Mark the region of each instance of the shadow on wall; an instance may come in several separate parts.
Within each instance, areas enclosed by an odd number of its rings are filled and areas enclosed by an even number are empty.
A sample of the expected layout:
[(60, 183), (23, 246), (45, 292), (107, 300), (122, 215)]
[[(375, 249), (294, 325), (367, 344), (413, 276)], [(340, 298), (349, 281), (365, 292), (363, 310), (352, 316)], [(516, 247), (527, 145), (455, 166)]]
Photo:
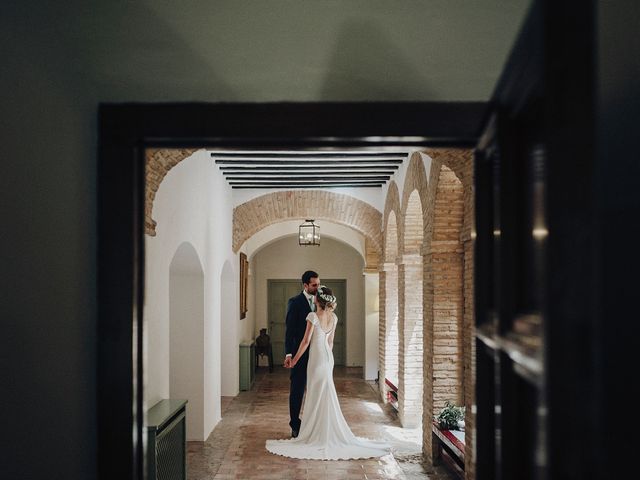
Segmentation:
[(407, 57), (402, 49), (393, 44), (392, 40), (374, 23), (350, 18), (343, 24), (337, 37), (334, 50), (328, 65), (320, 100), (342, 100), (347, 99), (351, 101), (378, 99), (389, 101), (414, 100), (418, 98), (430, 98), (434, 95), (427, 89), (428, 81), (415, 66), (417, 60)]
[[(213, 101), (220, 100), (231, 101), (237, 97), (231, 87), (217, 73), (216, 64), (209, 58), (224, 55), (224, 46), (214, 40), (213, 33), (196, 29), (176, 12), (171, 15), (153, 2), (146, 6), (143, 2), (94, 2), (89, 9), (83, 2), (76, 1), (77, 5), (61, 12), (57, 4), (52, 17), (61, 16), (60, 24), (66, 27), (58, 32), (55, 41), (64, 40), (75, 65), (82, 65), (81, 78), (91, 83), (100, 102), (147, 101), (191, 101), (195, 99)], [(187, 8), (184, 13), (195, 14)], [(70, 22), (65, 15), (75, 20)]]

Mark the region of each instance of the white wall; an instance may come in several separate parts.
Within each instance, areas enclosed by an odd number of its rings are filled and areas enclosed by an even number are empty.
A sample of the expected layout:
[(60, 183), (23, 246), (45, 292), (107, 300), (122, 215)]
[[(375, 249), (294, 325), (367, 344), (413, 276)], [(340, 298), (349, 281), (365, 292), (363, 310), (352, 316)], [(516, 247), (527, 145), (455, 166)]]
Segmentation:
[[(239, 290), (239, 283), (235, 276), (231, 262), (227, 261), (223, 268), (220, 284), (220, 315), (222, 328), (221, 333), (221, 347), (220, 351), (221, 359), (220, 365), (221, 371), (221, 396), (236, 396), (239, 391), (239, 353), (238, 346), (244, 333), (239, 328), (239, 304), (238, 300)], [(248, 323), (245, 318), (244, 324)]]
[[(267, 279), (299, 279), (305, 270), (314, 270), (319, 273), (321, 279), (347, 279), (346, 366), (363, 366), (365, 351), (365, 322), (364, 279), (363, 275), (364, 261), (355, 249), (341, 242), (328, 238), (322, 240), (320, 247), (306, 247), (298, 246), (297, 231), (295, 235), (284, 238), (270, 244), (255, 254), (251, 262), (254, 278), (256, 330), (268, 328)], [(282, 359), (273, 359), (277, 363)]]
[[(205, 288), (203, 338), (204, 347), (203, 390), (204, 400), (203, 439), (207, 437), (220, 418), (221, 372), (221, 331), (232, 332), (232, 337), (237, 335), (226, 325), (239, 317), (236, 296), (227, 304), (232, 315), (221, 319), (221, 277), (224, 264), (228, 261), (233, 268), (233, 277), (237, 278), (237, 256), (231, 251), (231, 230), (232, 218), (230, 189), (212, 165), (210, 159), (203, 150), (181, 162), (168, 173), (161, 184), (154, 201), (153, 217), (157, 222), (156, 237), (146, 237), (146, 266), (145, 317), (148, 347), (146, 389), (148, 406), (170, 395), (169, 384), (169, 264), (180, 244), (186, 241), (193, 245), (202, 262)], [(230, 368), (238, 370), (238, 354), (229, 358)], [(228, 341), (238, 344), (237, 338), (224, 338)]]

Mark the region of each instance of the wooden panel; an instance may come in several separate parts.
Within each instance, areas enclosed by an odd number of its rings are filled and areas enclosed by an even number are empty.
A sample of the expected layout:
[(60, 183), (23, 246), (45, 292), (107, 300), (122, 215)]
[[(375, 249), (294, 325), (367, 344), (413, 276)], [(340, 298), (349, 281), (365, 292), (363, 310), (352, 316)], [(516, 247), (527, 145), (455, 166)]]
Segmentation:
[[(281, 365), (284, 361), (285, 349), (286, 311), (288, 299), (299, 293), (302, 290), (300, 280), (267, 280), (267, 287), (268, 317), (269, 333), (272, 345), (274, 361), (275, 365)], [(291, 352), (295, 355), (296, 352)]]

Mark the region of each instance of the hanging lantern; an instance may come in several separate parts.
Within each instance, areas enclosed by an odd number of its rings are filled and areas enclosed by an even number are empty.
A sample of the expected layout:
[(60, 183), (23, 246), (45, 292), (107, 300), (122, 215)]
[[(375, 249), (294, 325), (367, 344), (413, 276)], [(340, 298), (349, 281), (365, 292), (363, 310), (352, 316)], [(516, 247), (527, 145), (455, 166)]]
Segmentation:
[(299, 226), (299, 245), (306, 246), (320, 246), (320, 227), (314, 223), (314, 219), (307, 219), (304, 223)]

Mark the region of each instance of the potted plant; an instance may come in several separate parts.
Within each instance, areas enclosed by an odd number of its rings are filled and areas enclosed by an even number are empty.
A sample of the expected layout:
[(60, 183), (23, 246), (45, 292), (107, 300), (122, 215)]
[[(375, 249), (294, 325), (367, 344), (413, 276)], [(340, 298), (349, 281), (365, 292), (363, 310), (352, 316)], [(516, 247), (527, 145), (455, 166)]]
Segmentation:
[(441, 411), (437, 417), (437, 421), (441, 430), (454, 430), (459, 428), (459, 421), (464, 420), (464, 407), (458, 407), (451, 403), (450, 401), (445, 402), (445, 407)]

